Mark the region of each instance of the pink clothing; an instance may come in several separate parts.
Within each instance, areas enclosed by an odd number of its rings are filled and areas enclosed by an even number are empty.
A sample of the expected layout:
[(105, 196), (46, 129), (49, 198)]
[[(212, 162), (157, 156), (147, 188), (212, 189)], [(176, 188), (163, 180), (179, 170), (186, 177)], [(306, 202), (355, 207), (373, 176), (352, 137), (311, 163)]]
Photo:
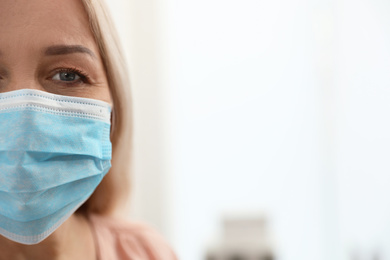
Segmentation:
[(178, 260), (170, 247), (158, 233), (149, 227), (143, 224), (125, 221), (103, 216), (95, 215), (90, 215), (89, 218), (94, 234), (95, 243), (97, 251), (97, 259), (100, 260)]

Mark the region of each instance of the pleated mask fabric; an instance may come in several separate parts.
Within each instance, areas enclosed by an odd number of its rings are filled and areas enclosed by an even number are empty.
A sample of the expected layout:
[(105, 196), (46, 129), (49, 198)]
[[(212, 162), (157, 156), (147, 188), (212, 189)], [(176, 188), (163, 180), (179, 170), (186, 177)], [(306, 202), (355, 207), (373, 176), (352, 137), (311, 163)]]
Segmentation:
[(73, 214), (91, 195), (111, 167), (111, 156), (110, 127), (111, 105), (105, 102), (92, 99), (58, 95), (31, 89), (23, 89), (4, 93), (0, 93), (0, 235), (17, 242), (24, 244), (36, 244), (45, 239)]

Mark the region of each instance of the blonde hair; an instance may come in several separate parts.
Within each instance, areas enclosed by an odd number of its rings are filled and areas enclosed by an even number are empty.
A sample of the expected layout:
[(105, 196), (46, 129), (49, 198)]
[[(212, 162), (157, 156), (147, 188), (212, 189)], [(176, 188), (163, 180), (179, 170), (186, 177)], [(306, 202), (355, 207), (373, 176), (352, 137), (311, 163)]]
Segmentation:
[(95, 38), (97, 44), (104, 64), (113, 102), (111, 134), (111, 140), (113, 149), (112, 160), (112, 167), (89, 199), (80, 208), (79, 212), (86, 213), (109, 214), (114, 213), (119, 203), (123, 202), (128, 196), (129, 186), (129, 171), (131, 162), (132, 120), (132, 106), (129, 80), (127, 74), (128, 73), (115, 28), (103, 0), (81, 0), (87, 13), (91, 30)]

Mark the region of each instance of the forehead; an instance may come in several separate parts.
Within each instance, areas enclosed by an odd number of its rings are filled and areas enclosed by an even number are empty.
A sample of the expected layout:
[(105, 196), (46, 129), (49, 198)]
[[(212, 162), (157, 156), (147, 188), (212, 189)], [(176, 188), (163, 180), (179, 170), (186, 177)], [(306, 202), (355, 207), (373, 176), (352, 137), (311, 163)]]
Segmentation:
[(96, 45), (91, 31), (89, 27), (88, 18), (83, 6), (81, 0), (0, 0), (0, 48), (6, 48), (7, 52), (11, 52), (16, 48), (18, 52), (26, 50), (38, 49), (49, 45), (58, 44), (81, 44), (96, 51)]

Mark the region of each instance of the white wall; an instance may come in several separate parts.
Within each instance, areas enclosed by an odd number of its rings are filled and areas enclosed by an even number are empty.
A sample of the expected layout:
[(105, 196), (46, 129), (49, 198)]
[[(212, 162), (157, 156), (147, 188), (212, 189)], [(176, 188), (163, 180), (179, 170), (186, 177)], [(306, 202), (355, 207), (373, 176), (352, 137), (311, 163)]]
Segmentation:
[(320, 92), (322, 87), (316, 67), (315, 41), (312, 28), (311, 1), (264, 1), (246, 0), (238, 2), (232, 1), (200, 1), (170, 1), (169, 26), (172, 32), (169, 36), (174, 69), (171, 74), (173, 94), (174, 135), (175, 209), (175, 229), (177, 247), (182, 259), (201, 259), (203, 247), (208, 238), (217, 232), (218, 221), (225, 212), (238, 211), (264, 211), (270, 216), (280, 259), (329, 259), (324, 247), (322, 206), (320, 202), (322, 194), (321, 180), (322, 154), (320, 147), (322, 137), (322, 103)]
[(233, 1), (207, 0), (124, 1), (109, 1), (122, 36), (129, 61), (135, 102), (135, 186), (131, 215), (149, 222), (162, 232), (174, 246), (181, 259), (191, 260), (202, 259), (208, 240), (219, 233), (219, 221), (226, 212), (266, 212), (270, 218), (278, 260), (351, 259), (351, 254), (371, 255), (378, 251), (389, 260), (388, 243), (390, 238), (389, 175), (390, 138), (388, 134), (390, 126), (387, 116), (390, 106), (389, 76), (390, 60), (390, 3), (383, 0), (281, 0), (267, 1), (251, 0)]
[(356, 248), (364, 254), (373, 253), (378, 250), (384, 259), (390, 259), (389, 243), (390, 239), (390, 208), (389, 199), (390, 167), (389, 163), (390, 151), (390, 123), (389, 119), (390, 103), (390, 19), (389, 15), (390, 5), (389, 1), (356, 1), (344, 0), (340, 5), (338, 17), (338, 36), (339, 40), (337, 77), (338, 101), (341, 105), (337, 118), (339, 129), (339, 135), (337, 145), (337, 161), (339, 181), (340, 205), (340, 224), (344, 248)]

